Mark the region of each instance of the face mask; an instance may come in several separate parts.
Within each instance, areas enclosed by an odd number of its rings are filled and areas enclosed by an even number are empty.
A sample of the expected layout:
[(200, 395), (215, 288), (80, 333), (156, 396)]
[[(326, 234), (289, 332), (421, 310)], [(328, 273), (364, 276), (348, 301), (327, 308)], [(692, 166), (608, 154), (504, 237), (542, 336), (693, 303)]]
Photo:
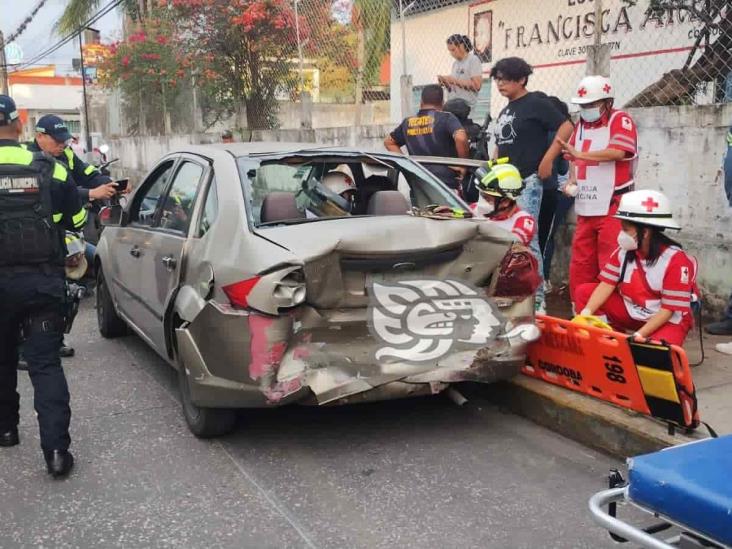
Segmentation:
[(597, 121), (602, 117), (602, 112), (600, 107), (592, 107), (594, 108), (581, 109), (580, 114), (581, 118), (588, 123), (592, 123)]
[(493, 201), (489, 201), (481, 195), (479, 198), (476, 208), (476, 211), (479, 216), (489, 216), (493, 214), (495, 210), (495, 207)]
[(638, 244), (635, 238), (626, 232), (622, 230), (618, 235), (617, 242), (621, 249), (628, 251), (633, 251), (638, 249)]

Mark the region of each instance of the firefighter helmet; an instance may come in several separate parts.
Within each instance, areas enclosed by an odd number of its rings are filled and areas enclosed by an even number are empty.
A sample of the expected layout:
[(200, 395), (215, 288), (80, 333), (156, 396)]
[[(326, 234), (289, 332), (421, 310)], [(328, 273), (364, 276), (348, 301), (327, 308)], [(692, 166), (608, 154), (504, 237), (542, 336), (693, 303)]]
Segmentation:
[(508, 198), (514, 200), (522, 193), (524, 187), (524, 183), (519, 171), (516, 167), (511, 164), (503, 163), (492, 165), (489, 162), (488, 169), (482, 168), (478, 168), (475, 173), (476, 183), (476, 187), (481, 193), (502, 198)]

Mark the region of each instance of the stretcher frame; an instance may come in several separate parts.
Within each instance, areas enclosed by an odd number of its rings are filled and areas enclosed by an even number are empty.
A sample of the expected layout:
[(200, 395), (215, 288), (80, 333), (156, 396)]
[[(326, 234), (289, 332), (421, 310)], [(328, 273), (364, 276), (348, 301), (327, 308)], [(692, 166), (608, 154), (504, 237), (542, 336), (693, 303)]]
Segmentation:
[[(686, 354), (682, 347), (654, 341), (638, 343), (626, 334), (572, 322), (568, 320), (544, 315), (536, 315), (536, 321), (542, 332), (541, 338), (530, 346), (526, 364), (522, 369), (523, 374), (657, 419), (666, 423), (672, 434), (677, 427), (690, 432), (699, 426), (700, 420), (693, 380)], [(656, 398), (644, 388), (640, 374), (650, 371), (660, 372), (671, 386), (671, 396), (666, 398)], [(655, 371), (650, 363), (645, 366), (636, 362), (636, 354), (645, 350), (662, 351), (667, 357), (665, 369)], [(622, 380), (621, 384), (611, 383), (618, 371)]]
[[(722, 549), (732, 549), (732, 547), (714, 540), (683, 524), (660, 514), (651, 509), (633, 502), (628, 496), (628, 486), (620, 486), (601, 491), (592, 496), (589, 501), (589, 508), (595, 522), (608, 531), (613, 539), (619, 543), (631, 542), (643, 548), (650, 549), (689, 549), (693, 548)], [(626, 503), (661, 520), (660, 523), (644, 529), (633, 525), (621, 519), (617, 518), (615, 510), (618, 503)], [(657, 538), (653, 534), (673, 527), (679, 528), (682, 532), (664, 540)], [(713, 545), (709, 546), (702, 545), (695, 537)]]

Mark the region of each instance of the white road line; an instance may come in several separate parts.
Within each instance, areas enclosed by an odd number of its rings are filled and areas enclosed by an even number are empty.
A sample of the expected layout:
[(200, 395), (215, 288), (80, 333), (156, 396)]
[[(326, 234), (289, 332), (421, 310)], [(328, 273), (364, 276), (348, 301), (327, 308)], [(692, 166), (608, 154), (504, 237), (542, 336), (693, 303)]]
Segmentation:
[(260, 493), (272, 506), (298, 533), (307, 546), (313, 549), (317, 549), (317, 546), (307, 533), (304, 528), (280, 501), (270, 492), (263, 487), (259, 482), (231, 453), (220, 441), (214, 441), (215, 445), (219, 446), (228, 458), (237, 469)]
[[(221, 449), (227, 458), (245, 478), (261, 495), (287, 522), (299, 535), (308, 547), (312, 549), (317, 549), (317, 546), (307, 533), (304, 528), (280, 501), (270, 492), (264, 488), (254, 476), (248, 471), (243, 466), (220, 441), (213, 441), (212, 445)], [(125, 352), (132, 360), (135, 368), (159, 385), (170, 398), (178, 404), (179, 402), (166, 386), (162, 383), (145, 368), (140, 364), (138, 364), (139, 360), (126, 345), (122, 345)], [(165, 367), (170, 367), (166, 363)]]

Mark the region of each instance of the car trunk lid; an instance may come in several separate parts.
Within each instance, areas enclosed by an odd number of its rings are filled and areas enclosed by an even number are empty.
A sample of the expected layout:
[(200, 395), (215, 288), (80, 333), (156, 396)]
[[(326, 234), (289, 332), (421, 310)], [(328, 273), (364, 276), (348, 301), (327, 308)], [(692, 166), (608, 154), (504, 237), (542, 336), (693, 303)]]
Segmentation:
[(267, 238), (292, 251), (303, 261), (307, 292), (307, 303), (318, 309), (363, 308), (368, 306), (367, 288), (375, 282), (394, 282), (424, 278), (457, 279), (479, 286), (486, 285), (508, 249), (512, 240), (509, 234), (488, 224), (461, 220), (442, 220), (404, 215), (334, 219), (261, 229)]

